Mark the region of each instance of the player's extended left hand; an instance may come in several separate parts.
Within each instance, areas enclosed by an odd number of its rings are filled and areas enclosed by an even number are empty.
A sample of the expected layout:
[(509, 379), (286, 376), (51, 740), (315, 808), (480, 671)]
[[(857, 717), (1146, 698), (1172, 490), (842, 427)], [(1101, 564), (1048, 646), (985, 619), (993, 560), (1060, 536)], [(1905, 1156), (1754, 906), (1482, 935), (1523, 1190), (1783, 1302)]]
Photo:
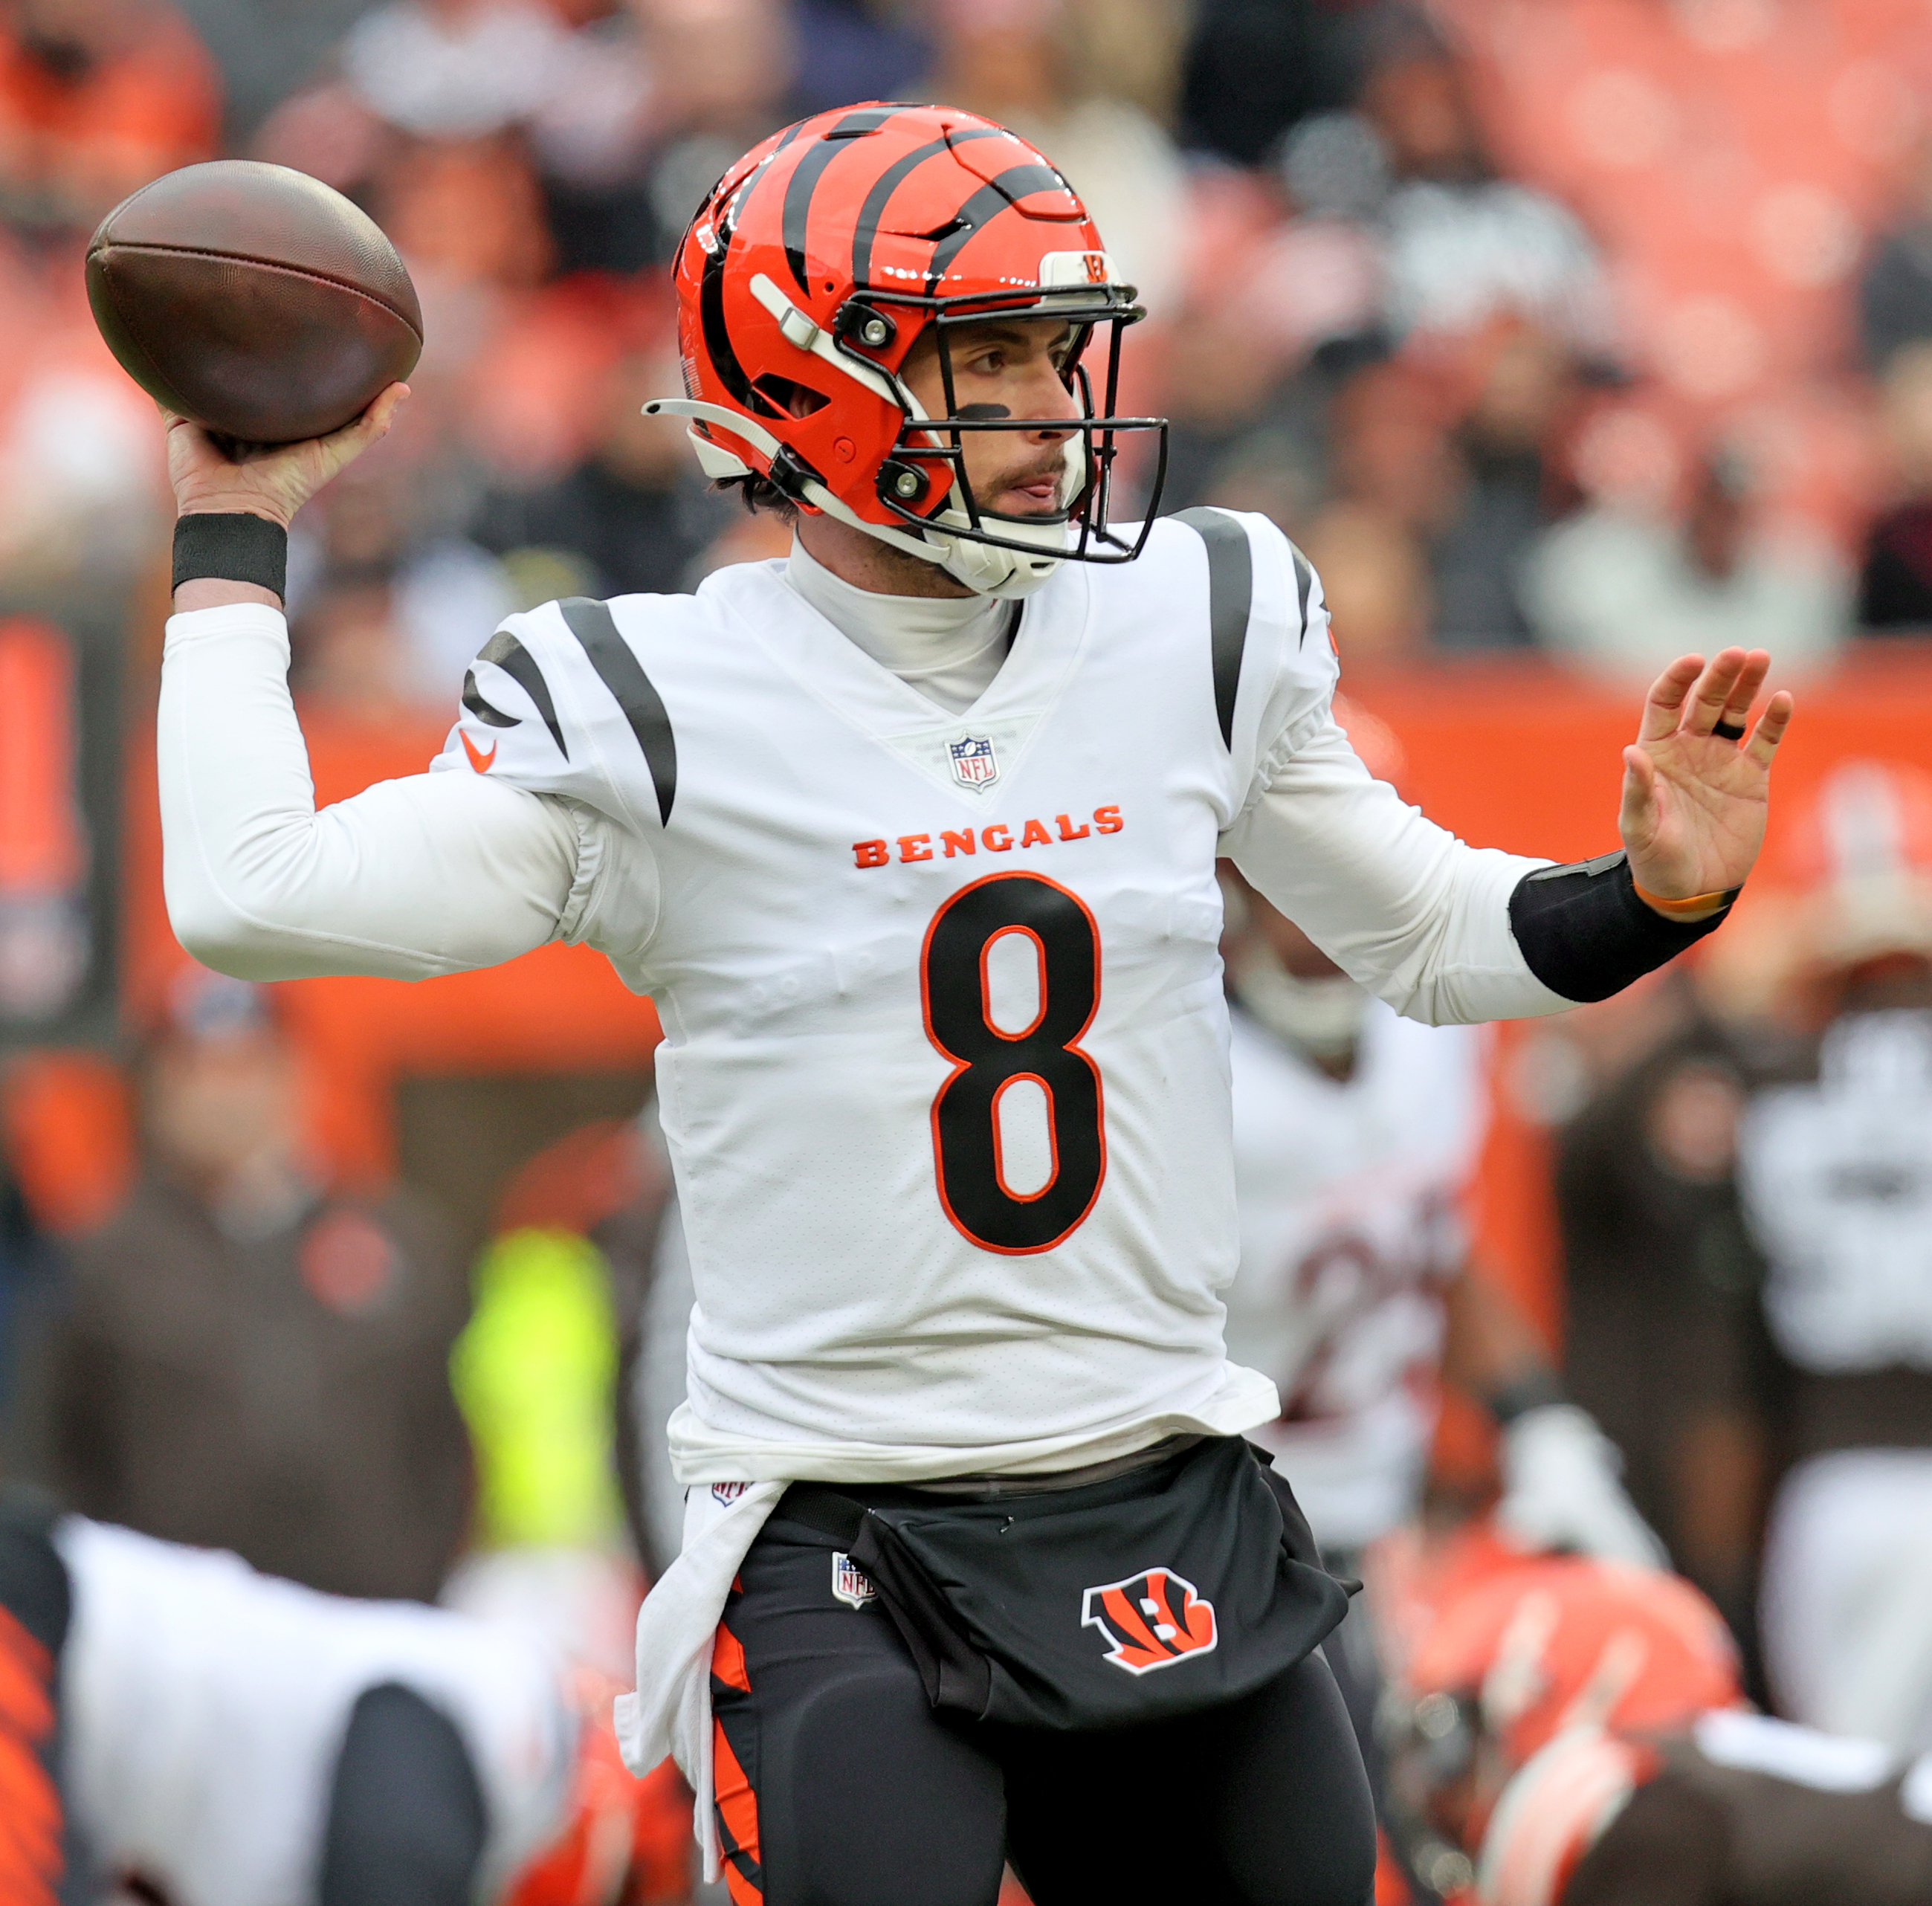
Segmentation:
[(1662, 899), (1679, 900), (1741, 887), (1754, 865), (1765, 836), (1770, 766), (1794, 711), (1793, 698), (1784, 690), (1774, 694), (1754, 727), (1745, 728), (1749, 711), (1769, 668), (1768, 653), (1733, 647), (1723, 650), (1707, 664), (1700, 656), (1681, 656), (1661, 674), (1648, 691), (1636, 745), (1627, 748), (1618, 825), (1636, 885)]

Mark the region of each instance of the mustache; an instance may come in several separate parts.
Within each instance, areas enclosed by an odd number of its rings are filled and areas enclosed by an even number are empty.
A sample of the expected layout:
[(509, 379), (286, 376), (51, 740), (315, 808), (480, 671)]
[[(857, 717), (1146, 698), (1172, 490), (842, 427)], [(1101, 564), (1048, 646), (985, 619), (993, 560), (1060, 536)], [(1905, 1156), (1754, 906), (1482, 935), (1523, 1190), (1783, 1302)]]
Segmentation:
[[(1050, 453), (1034, 459), (1027, 464), (1003, 473), (995, 479), (1000, 490), (1015, 489), (1047, 481), (1059, 482), (1071, 473), (1062, 449), (1057, 447)], [(981, 485), (990, 494), (998, 494), (992, 485)]]

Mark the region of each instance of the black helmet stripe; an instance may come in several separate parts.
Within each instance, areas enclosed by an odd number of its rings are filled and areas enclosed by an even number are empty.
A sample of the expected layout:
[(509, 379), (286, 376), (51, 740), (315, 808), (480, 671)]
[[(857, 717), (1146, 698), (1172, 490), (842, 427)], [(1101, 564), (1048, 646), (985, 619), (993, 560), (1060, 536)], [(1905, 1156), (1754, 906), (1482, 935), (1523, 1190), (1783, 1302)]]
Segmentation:
[(809, 206), (821, 175), (843, 149), (842, 141), (877, 131), (901, 109), (895, 105), (862, 109), (848, 114), (828, 131), (802, 156), (788, 182), (783, 212), (783, 237), (788, 264), (800, 290), (808, 291), (805, 256)]
[[(722, 209), (715, 233), (716, 247), (707, 254), (700, 284), (699, 308), (700, 326), (705, 347), (721, 383), (735, 400), (755, 416), (776, 417), (781, 413), (752, 383), (736, 355), (725, 320), (723, 305), (724, 265), (736, 226), (725, 222), (729, 205)], [(734, 194), (740, 215), (780, 149), (775, 147)]]
[(853, 272), (855, 285), (862, 288), (868, 284), (873, 245), (879, 224), (894, 191), (911, 172), (928, 159), (969, 140), (1001, 136), (998, 128), (969, 128), (934, 140), (904, 155), (886, 170), (869, 190), (862, 204), (854, 232)]
[(982, 224), (1022, 198), (1035, 191), (1068, 188), (1062, 176), (1049, 165), (1030, 165), (1010, 169), (973, 193), (957, 212), (948, 236), (937, 243), (928, 270), (927, 296), (934, 295), (945, 270)]

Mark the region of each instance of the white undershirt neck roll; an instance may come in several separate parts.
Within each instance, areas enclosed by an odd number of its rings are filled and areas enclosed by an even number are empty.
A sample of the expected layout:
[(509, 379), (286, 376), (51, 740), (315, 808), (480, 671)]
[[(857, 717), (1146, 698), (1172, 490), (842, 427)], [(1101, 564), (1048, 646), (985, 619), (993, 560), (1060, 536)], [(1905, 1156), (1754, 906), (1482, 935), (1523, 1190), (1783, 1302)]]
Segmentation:
[(795, 538), (787, 566), (784, 580), (808, 605), (882, 666), (952, 715), (965, 713), (991, 685), (1007, 652), (1012, 605), (981, 595), (943, 598), (886, 596), (860, 589), (822, 566)]

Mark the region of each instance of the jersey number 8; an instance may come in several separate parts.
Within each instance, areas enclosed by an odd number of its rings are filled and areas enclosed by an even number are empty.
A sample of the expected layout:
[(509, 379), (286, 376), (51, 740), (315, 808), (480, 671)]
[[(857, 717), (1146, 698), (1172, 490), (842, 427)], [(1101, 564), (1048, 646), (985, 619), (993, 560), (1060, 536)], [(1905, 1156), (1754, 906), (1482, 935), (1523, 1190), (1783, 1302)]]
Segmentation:
[[(1100, 997), (1098, 929), (1084, 902), (1064, 887), (1040, 875), (1019, 872), (991, 876), (958, 890), (940, 908), (928, 930), (920, 966), (927, 1036), (955, 1067), (935, 1097), (932, 1115), (940, 1199), (951, 1223), (980, 1248), (1010, 1255), (1041, 1252), (1059, 1244), (1087, 1218), (1106, 1172), (1101, 1076), (1094, 1061), (1076, 1043), (1090, 1027)], [(1049, 1175), (1038, 1190), (1022, 1193), (1010, 1189), (1001, 1161), (1000, 1099), (1008, 1087), (1029, 1079), (1044, 1094), (1050, 1152)], [(1031, 1024), (1018, 1032), (1004, 1030), (992, 1018), (988, 956), (995, 941), (1012, 933), (1031, 940), (1039, 959), (1039, 1009)]]

